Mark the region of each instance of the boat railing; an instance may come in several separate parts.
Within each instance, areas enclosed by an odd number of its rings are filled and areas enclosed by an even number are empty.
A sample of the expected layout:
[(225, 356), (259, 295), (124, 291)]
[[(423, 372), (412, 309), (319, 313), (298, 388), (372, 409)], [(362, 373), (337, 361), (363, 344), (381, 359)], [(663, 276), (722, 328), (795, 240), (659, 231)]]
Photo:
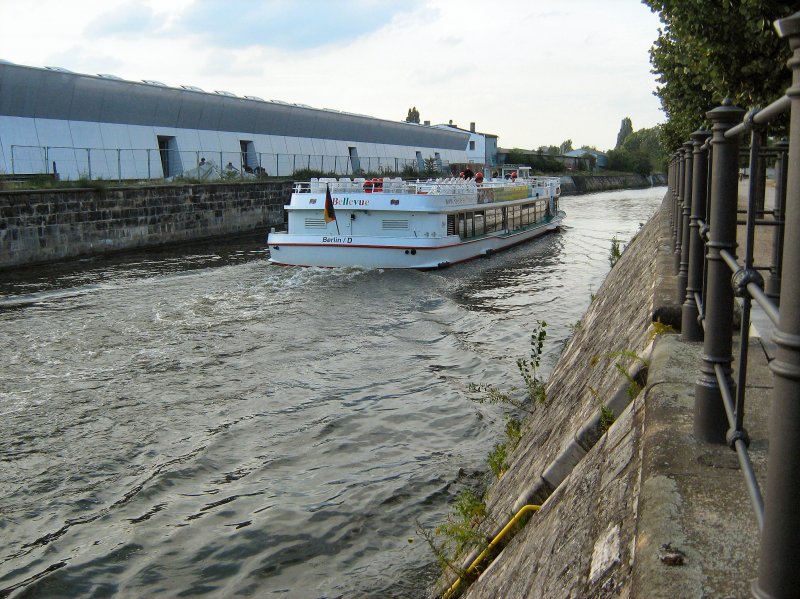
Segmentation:
[(455, 177), (410, 181), (404, 181), (399, 177), (378, 179), (352, 178), (332, 178), (314, 178), (306, 182), (296, 182), (293, 189), (295, 193), (324, 193), (329, 190), (333, 193), (389, 193), (396, 194), (455, 195), (475, 194), (478, 188), (500, 188), (528, 186), (537, 189), (553, 189), (559, 185), (559, 177), (539, 177), (528, 179), (518, 178), (514, 180), (499, 178), (489, 178), (478, 184), (474, 179), (467, 180)]

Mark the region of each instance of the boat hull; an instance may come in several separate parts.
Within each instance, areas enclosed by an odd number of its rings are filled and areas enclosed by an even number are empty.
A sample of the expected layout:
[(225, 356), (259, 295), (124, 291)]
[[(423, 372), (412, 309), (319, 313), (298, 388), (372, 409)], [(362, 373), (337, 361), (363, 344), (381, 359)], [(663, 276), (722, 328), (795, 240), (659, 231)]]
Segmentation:
[(268, 240), (270, 255), (269, 261), (278, 265), (336, 267), (360, 267), (370, 269), (435, 269), (495, 253), (558, 229), (565, 215), (562, 210), (554, 218), (511, 232), (502, 231), (476, 238), (462, 240), (457, 236), (424, 239), (408, 238), (404, 239), (375, 237), (295, 235), (288, 233), (270, 233)]

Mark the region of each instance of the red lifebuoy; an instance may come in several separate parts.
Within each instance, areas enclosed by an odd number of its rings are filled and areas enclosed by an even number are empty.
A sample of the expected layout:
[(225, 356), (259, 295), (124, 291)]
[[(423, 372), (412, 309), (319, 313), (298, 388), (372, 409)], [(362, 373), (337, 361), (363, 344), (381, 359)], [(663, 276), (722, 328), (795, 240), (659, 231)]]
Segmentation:
[(373, 188), (374, 192), (382, 192), (383, 190), (383, 178), (376, 178), (374, 179), (373, 180)]
[(372, 180), (368, 180), (364, 182), (363, 187), (365, 193), (372, 193), (373, 189), (373, 182)]

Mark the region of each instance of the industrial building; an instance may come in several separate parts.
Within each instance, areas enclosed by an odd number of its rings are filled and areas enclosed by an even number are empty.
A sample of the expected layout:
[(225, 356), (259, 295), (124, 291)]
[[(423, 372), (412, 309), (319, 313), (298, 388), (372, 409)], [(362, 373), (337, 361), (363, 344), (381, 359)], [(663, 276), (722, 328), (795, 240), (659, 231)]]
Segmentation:
[(415, 172), (433, 164), (445, 170), (450, 163), (467, 163), (467, 150), (471, 132), (381, 119), (346, 112), (248, 96), (240, 97), (222, 90), (208, 92), (192, 86), (172, 87), (153, 80), (131, 81), (107, 74), (93, 75), (79, 74), (55, 67), (37, 68), (0, 61), (0, 174), (57, 174), (60, 179), (159, 179), (180, 176), (204, 178), (210, 173), (245, 173), (287, 176), (306, 168), (345, 175), (380, 171)]

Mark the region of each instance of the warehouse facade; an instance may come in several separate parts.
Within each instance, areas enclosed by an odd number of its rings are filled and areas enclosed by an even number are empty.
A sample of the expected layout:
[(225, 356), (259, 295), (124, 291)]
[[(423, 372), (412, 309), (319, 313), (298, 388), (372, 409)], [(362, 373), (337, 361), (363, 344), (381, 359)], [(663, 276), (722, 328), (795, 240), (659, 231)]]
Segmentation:
[(191, 86), (171, 87), (156, 81), (128, 81), (109, 75), (82, 75), (54, 67), (36, 68), (0, 61), (0, 173), (14, 174), (57, 173), (61, 179), (157, 179), (225, 172), (291, 176), (295, 171), (308, 168), (343, 175), (385, 171), (419, 171), (432, 164), (444, 169), (450, 163), (467, 163), (468, 132), (438, 128), (400, 121), (396, 122), (350, 113), (246, 96), (241, 98), (225, 91), (208, 92)]

